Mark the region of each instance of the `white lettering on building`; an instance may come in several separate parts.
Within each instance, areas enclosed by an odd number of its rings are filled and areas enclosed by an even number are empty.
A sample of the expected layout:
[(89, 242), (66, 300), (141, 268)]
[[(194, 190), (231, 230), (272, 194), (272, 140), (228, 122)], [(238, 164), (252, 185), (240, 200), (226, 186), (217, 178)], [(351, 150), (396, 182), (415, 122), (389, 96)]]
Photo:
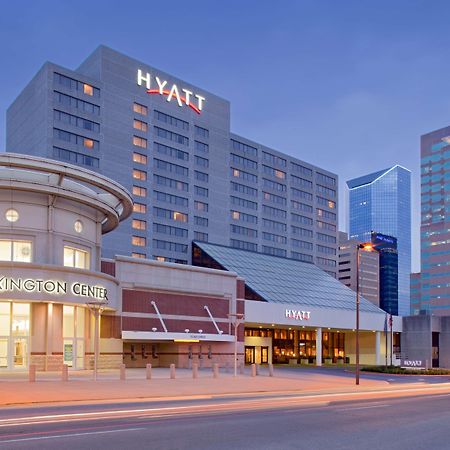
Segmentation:
[(310, 318), (311, 313), (310, 311), (296, 310), (286, 309), (285, 312), (285, 317), (288, 318), (301, 321), (304, 320), (309, 320)]
[[(68, 286), (67, 282), (55, 280), (47, 280), (27, 278), (15, 278), (3, 276), (4, 277), (0, 277), (0, 294), (6, 292), (17, 292), (42, 293), (56, 295), (64, 295), (68, 293)], [(70, 291), (73, 295), (107, 301), (107, 289), (101, 286), (94, 286), (79, 282), (75, 282), (70, 285)]]
[[(137, 74), (137, 84), (140, 86), (145, 86), (148, 94), (152, 94), (167, 95), (167, 102), (171, 102), (173, 98), (181, 108), (184, 105), (188, 106), (196, 112), (200, 114), (203, 109), (206, 98), (187, 89), (183, 88), (179, 89), (177, 85), (174, 82), (169, 89), (165, 89), (168, 84), (168, 80), (162, 80), (157, 76), (154, 77), (158, 89), (152, 89), (152, 76), (149, 72), (144, 73), (141, 69), (138, 69)], [(180, 94), (181, 91), (184, 95)]]

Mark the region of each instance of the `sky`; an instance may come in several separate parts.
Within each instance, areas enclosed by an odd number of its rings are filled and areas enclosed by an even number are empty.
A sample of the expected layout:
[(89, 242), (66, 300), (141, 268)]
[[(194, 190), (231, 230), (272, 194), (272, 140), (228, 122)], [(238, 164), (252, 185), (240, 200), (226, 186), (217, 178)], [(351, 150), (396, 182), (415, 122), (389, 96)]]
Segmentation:
[(0, 150), (5, 150), (5, 117), (7, 108), (46, 60), (74, 69), (100, 44), (104, 44), (229, 100), (231, 104), (231, 131), (339, 174), (340, 181), (340, 230), (348, 231), (346, 180), (398, 164), (413, 172), (412, 207), (413, 272), (419, 270), (420, 183), (419, 174), (420, 135), (450, 125), (449, 79), (450, 69), (448, 19), (450, 15), (450, 1), (321, 0), (301, 1), (229, 0), (220, 2), (203, 0), (179, 1), (51, 1), (18, 1), (0, 0)]

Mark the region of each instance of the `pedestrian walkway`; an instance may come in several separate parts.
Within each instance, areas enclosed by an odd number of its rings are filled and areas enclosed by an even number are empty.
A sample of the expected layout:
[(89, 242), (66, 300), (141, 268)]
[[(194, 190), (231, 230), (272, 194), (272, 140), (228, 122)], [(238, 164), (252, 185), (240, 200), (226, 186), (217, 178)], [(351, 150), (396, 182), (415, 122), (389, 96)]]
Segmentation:
[(30, 383), (26, 372), (12, 372), (0, 374), (0, 405), (100, 400), (98, 401), (133, 399), (182, 398), (188, 396), (206, 396), (248, 393), (307, 392), (359, 389), (370, 389), (388, 386), (385, 381), (362, 379), (360, 387), (356, 388), (353, 379), (326, 373), (312, 373), (306, 370), (300, 371), (294, 377), (291, 372), (284, 374), (283, 370), (275, 368), (275, 376), (270, 378), (267, 368), (261, 368), (259, 376), (251, 377), (250, 368), (246, 368), (245, 372), (236, 377), (229, 371), (222, 370), (218, 378), (213, 378), (212, 369), (203, 369), (198, 371), (198, 378), (193, 379), (191, 369), (176, 369), (176, 379), (170, 379), (170, 371), (166, 368), (153, 368), (151, 380), (146, 379), (145, 369), (126, 369), (126, 380), (119, 380), (119, 370), (99, 371), (97, 382), (93, 380), (93, 371), (77, 371), (69, 372), (69, 381), (61, 381), (61, 374), (54, 372), (37, 372), (37, 382)]

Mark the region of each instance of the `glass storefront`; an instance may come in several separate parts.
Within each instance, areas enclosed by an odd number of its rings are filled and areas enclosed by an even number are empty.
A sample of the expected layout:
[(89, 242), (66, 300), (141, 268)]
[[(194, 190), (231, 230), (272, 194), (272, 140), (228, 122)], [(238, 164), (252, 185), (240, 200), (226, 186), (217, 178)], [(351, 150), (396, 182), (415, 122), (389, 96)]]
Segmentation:
[[(316, 331), (309, 329), (277, 329), (247, 328), (245, 331), (245, 336), (252, 337), (267, 337), (272, 338), (273, 358), (273, 363), (278, 364), (289, 363), (291, 359), (301, 363), (303, 362), (315, 363), (316, 357)], [(340, 332), (322, 332), (322, 354), (323, 362), (336, 363), (340, 361), (345, 361), (345, 334)], [(246, 363), (250, 363), (254, 351), (254, 347), (246, 347)]]
[(30, 320), (30, 303), (0, 302), (0, 369), (24, 369), (28, 366), (29, 350)]

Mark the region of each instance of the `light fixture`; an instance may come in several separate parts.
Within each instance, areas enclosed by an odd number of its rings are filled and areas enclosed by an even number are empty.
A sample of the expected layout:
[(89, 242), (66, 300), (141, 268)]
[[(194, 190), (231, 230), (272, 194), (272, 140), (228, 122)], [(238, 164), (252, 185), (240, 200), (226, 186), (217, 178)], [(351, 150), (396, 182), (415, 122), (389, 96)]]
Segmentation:
[(16, 209), (10, 208), (12, 209), (8, 209), (5, 214), (6, 219), (10, 222), (15, 222), (19, 219), (19, 215)]
[(201, 329), (199, 329), (198, 332), (201, 333), (204, 331)]
[(153, 332), (156, 332), (157, 330), (156, 326), (155, 328), (154, 326), (152, 329)]
[(189, 333), (190, 330), (188, 329), (183, 330), (186, 332), (184, 333)]

